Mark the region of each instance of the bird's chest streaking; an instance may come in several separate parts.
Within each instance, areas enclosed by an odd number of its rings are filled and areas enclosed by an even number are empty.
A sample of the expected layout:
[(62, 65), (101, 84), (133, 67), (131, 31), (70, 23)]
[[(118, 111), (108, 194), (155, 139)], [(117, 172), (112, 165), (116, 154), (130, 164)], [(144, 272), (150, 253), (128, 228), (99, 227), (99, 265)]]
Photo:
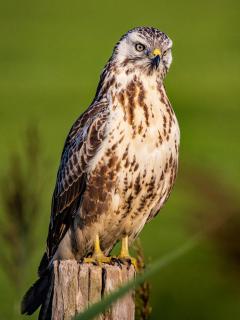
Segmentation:
[[(167, 198), (169, 194), (176, 176), (179, 138), (179, 130), (176, 118), (167, 97), (163, 86), (155, 79), (148, 81), (135, 77), (125, 83), (115, 83), (114, 89), (110, 92), (108, 97), (111, 101), (112, 108), (104, 143), (92, 163), (88, 186), (90, 189), (86, 199), (87, 211), (91, 210), (92, 214), (84, 214), (84, 200), (81, 213), (91, 221), (91, 217), (98, 216), (97, 231), (102, 237), (102, 244), (103, 248), (108, 246), (108, 234), (114, 233), (117, 240), (126, 234), (133, 240), (141, 230), (147, 220), (156, 214)], [(89, 209), (89, 203), (93, 204)], [(94, 214), (95, 211), (101, 214)]]

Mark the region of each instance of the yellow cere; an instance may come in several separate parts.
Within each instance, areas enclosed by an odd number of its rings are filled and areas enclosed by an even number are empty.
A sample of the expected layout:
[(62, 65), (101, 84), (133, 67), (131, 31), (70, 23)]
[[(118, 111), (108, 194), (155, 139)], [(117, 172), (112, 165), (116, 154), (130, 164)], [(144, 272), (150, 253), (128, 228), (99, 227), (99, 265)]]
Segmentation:
[(153, 55), (155, 56), (159, 55), (160, 57), (161, 53), (160, 49), (157, 48), (153, 50)]

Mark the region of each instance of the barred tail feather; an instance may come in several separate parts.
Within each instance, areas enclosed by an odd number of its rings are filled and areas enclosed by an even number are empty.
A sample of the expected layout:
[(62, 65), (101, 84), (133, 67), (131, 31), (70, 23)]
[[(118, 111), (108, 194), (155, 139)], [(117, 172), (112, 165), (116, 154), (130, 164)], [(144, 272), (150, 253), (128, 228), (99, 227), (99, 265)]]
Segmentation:
[[(37, 280), (29, 289), (24, 296), (21, 305), (21, 313), (29, 315), (33, 314), (42, 304), (41, 312), (40, 312), (43, 316), (48, 314), (47, 313), (44, 309), (46, 306), (48, 310), (50, 305), (51, 307), (52, 288), (53, 284), (53, 279), (52, 272), (48, 271)], [(49, 318), (39, 317), (39, 319), (44, 320)]]
[(54, 274), (53, 272), (50, 280), (49, 287), (49, 288), (46, 295), (43, 303), (40, 310), (38, 320), (51, 320), (52, 318), (52, 308), (53, 292), (54, 278)]

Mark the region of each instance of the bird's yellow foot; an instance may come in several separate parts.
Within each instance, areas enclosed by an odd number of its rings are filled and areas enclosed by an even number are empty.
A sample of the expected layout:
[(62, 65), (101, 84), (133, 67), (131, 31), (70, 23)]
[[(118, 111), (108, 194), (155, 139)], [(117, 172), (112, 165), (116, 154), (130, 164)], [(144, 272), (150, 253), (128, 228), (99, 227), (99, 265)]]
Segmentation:
[(110, 263), (111, 261), (111, 257), (109, 257), (105, 256), (101, 249), (100, 244), (99, 236), (97, 234), (94, 244), (94, 251), (92, 257), (87, 257), (83, 259), (83, 262), (86, 263), (91, 263), (101, 265), (103, 263)]
[(123, 263), (127, 262), (127, 263), (131, 264), (135, 267), (136, 271), (138, 269), (137, 260), (133, 257), (130, 256), (128, 248), (128, 236), (125, 236), (122, 240), (122, 244), (120, 254), (118, 257), (119, 261)]
[(103, 254), (104, 255), (94, 256), (94, 255), (91, 257), (87, 257), (83, 259), (84, 264), (85, 263), (88, 263), (99, 264), (99, 265), (103, 263), (107, 263), (110, 264), (111, 262), (111, 257), (108, 257)]

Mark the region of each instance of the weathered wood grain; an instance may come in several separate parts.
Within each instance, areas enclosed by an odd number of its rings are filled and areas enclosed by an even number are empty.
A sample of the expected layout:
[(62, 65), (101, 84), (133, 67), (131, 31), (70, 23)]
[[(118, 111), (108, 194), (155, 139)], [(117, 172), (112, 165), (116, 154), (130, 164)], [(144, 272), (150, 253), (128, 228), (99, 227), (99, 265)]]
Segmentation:
[[(112, 292), (131, 279), (135, 276), (135, 270), (133, 266), (122, 266), (103, 264), (101, 266), (97, 266), (90, 264), (82, 264), (72, 260), (54, 261), (54, 288), (52, 310), (52, 320), (70, 320), (77, 314), (82, 312), (90, 305), (98, 301), (103, 297)], [(134, 320), (135, 314), (134, 292), (130, 292), (120, 299), (108, 310), (103, 314), (100, 315), (95, 319), (100, 320)]]

